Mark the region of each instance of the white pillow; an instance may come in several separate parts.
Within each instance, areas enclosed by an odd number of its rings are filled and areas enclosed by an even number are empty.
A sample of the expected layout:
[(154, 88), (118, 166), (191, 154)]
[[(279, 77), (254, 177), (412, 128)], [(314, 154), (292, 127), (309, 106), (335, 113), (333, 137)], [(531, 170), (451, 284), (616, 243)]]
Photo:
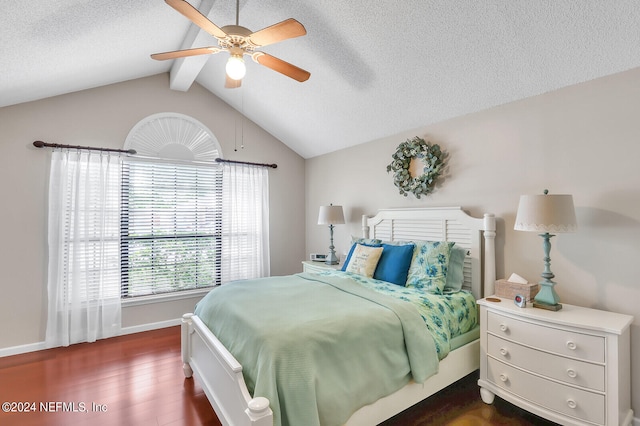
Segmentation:
[(383, 250), (383, 247), (373, 247), (357, 244), (347, 266), (346, 271), (349, 272), (354, 273), (368, 277), (373, 277), (377, 265)]

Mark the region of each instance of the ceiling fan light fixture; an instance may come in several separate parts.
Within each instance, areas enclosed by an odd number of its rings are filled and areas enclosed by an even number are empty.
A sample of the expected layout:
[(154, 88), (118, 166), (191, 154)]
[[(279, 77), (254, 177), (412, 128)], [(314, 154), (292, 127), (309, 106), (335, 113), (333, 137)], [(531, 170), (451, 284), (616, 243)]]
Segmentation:
[(287, 62), (255, 49), (290, 39), (306, 35), (306, 30), (302, 24), (295, 19), (290, 18), (254, 32), (245, 27), (239, 26), (239, 0), (236, 0), (236, 24), (219, 27), (186, 0), (164, 0), (167, 4), (190, 20), (202, 30), (214, 37), (218, 42), (218, 47), (214, 46), (184, 49), (150, 55), (152, 59), (161, 61), (207, 54), (214, 54), (224, 51), (228, 51), (231, 57), (227, 60), (225, 86), (227, 88), (237, 88), (241, 86), (241, 81), (246, 73), (246, 67), (243, 59), (244, 55), (250, 55), (255, 62), (285, 76), (301, 82), (308, 80), (310, 76), (309, 72)]
[(241, 80), (245, 76), (246, 72), (246, 66), (242, 57), (240, 56), (233, 55), (229, 57), (226, 66), (226, 72), (229, 78), (236, 80)]

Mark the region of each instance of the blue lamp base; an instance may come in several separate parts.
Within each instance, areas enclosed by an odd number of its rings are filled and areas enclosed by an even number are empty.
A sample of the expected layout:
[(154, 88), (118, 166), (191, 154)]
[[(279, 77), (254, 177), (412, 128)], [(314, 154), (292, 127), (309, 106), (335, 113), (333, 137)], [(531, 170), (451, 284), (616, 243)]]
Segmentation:
[(539, 282), (540, 287), (539, 291), (534, 298), (533, 305), (534, 307), (539, 308), (555, 311), (562, 309), (562, 305), (559, 303), (560, 301), (559, 297), (555, 291), (554, 287), (556, 283), (550, 280)]
[(555, 311), (562, 309), (562, 305), (559, 303), (560, 299), (554, 288), (556, 284), (552, 279), (554, 276), (550, 269), (550, 251), (551, 247), (550, 238), (555, 236), (549, 233), (539, 234), (543, 239), (544, 261), (545, 266), (542, 275), (543, 280), (539, 282), (540, 289), (534, 298), (533, 305), (535, 307)]
[(336, 265), (340, 262), (336, 255), (335, 248), (333, 242), (333, 230), (334, 226), (335, 225), (331, 224), (329, 225), (330, 231), (330, 238), (329, 255), (326, 260), (324, 264), (331, 265)]

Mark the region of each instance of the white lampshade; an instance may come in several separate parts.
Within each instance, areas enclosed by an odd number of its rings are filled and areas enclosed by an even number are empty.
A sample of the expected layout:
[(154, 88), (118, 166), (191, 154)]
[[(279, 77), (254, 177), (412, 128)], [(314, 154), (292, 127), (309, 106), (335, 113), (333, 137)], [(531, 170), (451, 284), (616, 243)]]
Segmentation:
[(326, 206), (321, 206), (319, 211), (318, 222), (319, 225), (326, 225), (345, 224), (343, 210), (342, 206), (336, 206), (332, 205)]
[(240, 56), (231, 55), (229, 58), (226, 65), (226, 72), (229, 78), (233, 80), (241, 80), (245, 76), (246, 72), (246, 67), (243, 58)]
[(525, 231), (548, 233), (558, 233), (573, 232), (577, 231), (577, 224), (572, 195), (560, 194), (545, 194), (538, 195), (521, 195), (515, 222), (514, 230)]

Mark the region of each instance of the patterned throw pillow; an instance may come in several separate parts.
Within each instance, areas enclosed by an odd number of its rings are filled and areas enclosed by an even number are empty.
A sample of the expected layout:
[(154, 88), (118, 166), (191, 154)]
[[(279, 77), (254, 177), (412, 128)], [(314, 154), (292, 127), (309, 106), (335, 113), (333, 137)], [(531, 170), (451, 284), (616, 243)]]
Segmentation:
[(359, 244), (357, 244), (347, 265), (346, 271), (349, 272), (372, 278), (383, 250), (383, 247), (371, 247)]
[(446, 283), (446, 279), (451, 249), (454, 243), (444, 242), (416, 241), (414, 252), (410, 268), (408, 274), (406, 287), (411, 287), (425, 290), (432, 293), (439, 294), (443, 292)]
[(367, 246), (378, 247), (382, 245), (382, 241), (378, 239), (372, 239), (360, 238), (352, 236), (352, 244), (341, 269), (342, 271), (346, 271), (347, 266), (354, 251), (357, 245), (358, 244), (362, 244)]

